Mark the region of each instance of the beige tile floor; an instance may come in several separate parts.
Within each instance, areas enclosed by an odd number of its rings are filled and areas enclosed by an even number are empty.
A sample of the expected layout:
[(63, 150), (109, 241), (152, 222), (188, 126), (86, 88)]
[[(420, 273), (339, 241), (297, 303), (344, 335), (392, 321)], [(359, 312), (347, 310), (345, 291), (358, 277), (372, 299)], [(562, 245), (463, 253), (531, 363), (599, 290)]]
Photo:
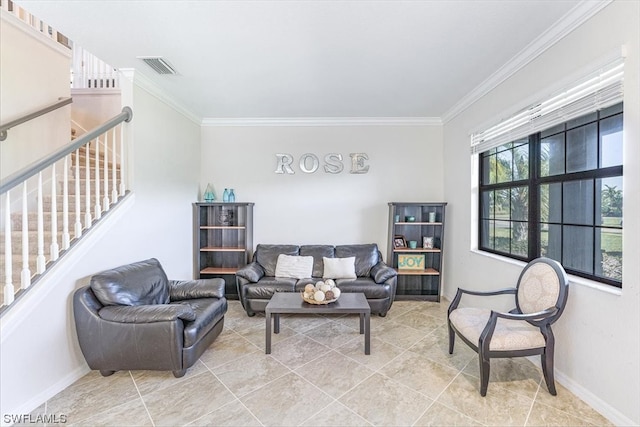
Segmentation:
[(363, 338), (358, 332), (358, 316), (288, 316), (281, 319), (281, 333), (273, 339), (272, 355), (264, 355), (264, 316), (247, 317), (238, 301), (230, 301), (224, 331), (183, 378), (175, 379), (170, 372), (138, 371), (119, 372), (104, 379), (94, 370), (38, 408), (33, 414), (65, 415), (68, 425), (101, 426), (461, 426), (595, 426), (612, 425), (605, 418), (557, 383), (558, 396), (549, 395), (539, 369), (526, 359), (499, 359), (493, 361), (488, 393), (484, 398), (479, 395), (479, 371), (475, 354), (458, 340), (453, 356), (447, 352), (446, 303), (396, 301), (386, 318), (372, 317), (372, 355), (363, 355)]

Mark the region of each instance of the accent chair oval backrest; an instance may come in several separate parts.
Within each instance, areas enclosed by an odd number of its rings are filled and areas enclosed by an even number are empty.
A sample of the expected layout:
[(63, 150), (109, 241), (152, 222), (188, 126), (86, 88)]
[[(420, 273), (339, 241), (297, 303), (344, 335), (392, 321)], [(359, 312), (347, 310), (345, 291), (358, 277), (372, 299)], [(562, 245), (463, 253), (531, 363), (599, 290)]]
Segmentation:
[(554, 323), (558, 319), (562, 312), (566, 303), (568, 292), (568, 277), (562, 266), (557, 261), (547, 258), (541, 257), (534, 260), (527, 264), (521, 273), (518, 281), (516, 299), (516, 303), (519, 311), (524, 314), (528, 314), (542, 311), (555, 306), (558, 310), (557, 314), (551, 318), (550, 323)]

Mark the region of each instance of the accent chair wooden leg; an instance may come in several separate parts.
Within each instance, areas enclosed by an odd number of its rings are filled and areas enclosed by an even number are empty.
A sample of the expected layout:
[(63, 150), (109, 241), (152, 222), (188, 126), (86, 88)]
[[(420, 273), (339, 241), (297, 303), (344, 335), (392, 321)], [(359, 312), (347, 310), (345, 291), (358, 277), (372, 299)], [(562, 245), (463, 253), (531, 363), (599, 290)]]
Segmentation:
[(554, 374), (553, 346), (546, 348), (544, 353), (541, 356), (541, 364), (545, 381), (549, 392), (551, 395), (556, 396), (557, 392), (555, 387)]
[(448, 323), (448, 327), (449, 347), (449, 354), (453, 354), (454, 345), (455, 339), (455, 333), (452, 327)]
[(485, 358), (480, 350), (478, 354), (479, 358), (480, 372), (480, 378), (481, 382), (480, 393), (482, 397), (486, 396), (488, 385), (489, 378), (490, 374), (490, 362), (488, 358)]

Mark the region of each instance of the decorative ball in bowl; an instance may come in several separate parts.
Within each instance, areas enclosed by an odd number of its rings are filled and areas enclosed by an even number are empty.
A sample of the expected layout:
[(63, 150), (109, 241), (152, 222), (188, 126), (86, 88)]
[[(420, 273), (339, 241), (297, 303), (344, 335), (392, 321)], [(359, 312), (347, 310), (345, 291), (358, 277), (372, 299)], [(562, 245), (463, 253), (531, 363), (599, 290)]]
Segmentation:
[(319, 281), (315, 284), (307, 284), (301, 294), (303, 300), (308, 303), (317, 305), (328, 304), (336, 301), (339, 297), (341, 293), (340, 289), (336, 286), (335, 281), (331, 279), (328, 279), (324, 281)]

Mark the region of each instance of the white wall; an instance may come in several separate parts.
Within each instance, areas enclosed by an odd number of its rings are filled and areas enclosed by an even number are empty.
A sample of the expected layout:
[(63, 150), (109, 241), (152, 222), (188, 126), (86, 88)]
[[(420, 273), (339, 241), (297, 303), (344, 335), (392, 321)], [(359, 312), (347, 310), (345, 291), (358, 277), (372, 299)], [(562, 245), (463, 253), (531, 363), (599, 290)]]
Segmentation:
[(522, 265), (470, 252), (472, 228), (477, 219), (471, 207), (469, 134), (483, 124), (530, 97), (625, 45), (627, 53), (625, 66), (624, 195), (624, 254), (623, 287), (621, 292), (606, 292), (607, 286), (591, 287), (572, 279), (566, 311), (555, 326), (556, 344), (556, 375), (562, 383), (619, 425), (639, 425), (640, 421), (640, 199), (640, 100), (639, 74), (640, 2), (615, 1), (468, 109), (444, 126), (445, 171), (444, 188), (450, 205), (448, 209), (448, 239), (446, 295), (451, 299), (457, 287), (483, 289), (513, 285)]
[(72, 89), (71, 94), (73, 98), (73, 102), (71, 106), (71, 113), (72, 127), (76, 129), (76, 137), (84, 133), (93, 129), (121, 112), (122, 108), (121, 94), (119, 89), (111, 89), (98, 91), (90, 89)]
[(72, 294), (75, 289), (87, 283), (91, 275), (105, 269), (151, 257), (159, 258), (170, 278), (187, 279), (192, 277), (192, 202), (197, 200), (200, 145), (200, 126), (141, 88), (129, 84), (127, 89), (123, 87), (123, 97), (133, 109), (133, 120), (127, 129), (132, 138), (134, 200), (127, 202), (123, 212), (114, 211), (119, 218), (114, 221), (108, 221), (95, 231), (99, 235), (68, 256), (63, 265), (44, 280), (34, 284), (39, 288), (26, 295), (35, 304), (19, 304), (2, 317), (1, 368), (0, 412), (4, 414), (28, 412), (63, 389), (89, 370), (78, 347), (72, 312)]
[[(394, 201), (439, 201), (443, 198), (442, 177), (442, 126), (408, 126), (375, 125), (371, 126), (286, 126), (202, 127), (201, 193), (209, 182), (214, 185), (217, 198), (221, 200), (224, 187), (234, 187), (237, 200), (254, 202), (254, 243), (342, 244), (376, 242), (384, 255), (386, 251), (388, 203)], [(329, 153), (340, 153), (343, 157), (344, 170), (336, 175), (323, 171), (324, 156)], [(366, 174), (351, 174), (351, 153), (367, 153), (369, 169)], [(320, 168), (314, 173), (302, 173), (298, 163), (304, 153), (314, 153), (320, 160)], [(276, 174), (277, 153), (289, 153), (295, 158), (292, 167), (295, 174)]]
[[(68, 49), (37, 32), (8, 12), (0, 10), (0, 95), (0, 122), (5, 123), (16, 119), (57, 101), (59, 97), (70, 97), (69, 73), (71, 53)], [(0, 177), (6, 177), (69, 142), (70, 138), (70, 105), (59, 109), (8, 130), (8, 138), (0, 144)], [(41, 55), (31, 55), (35, 51), (41, 52)]]

